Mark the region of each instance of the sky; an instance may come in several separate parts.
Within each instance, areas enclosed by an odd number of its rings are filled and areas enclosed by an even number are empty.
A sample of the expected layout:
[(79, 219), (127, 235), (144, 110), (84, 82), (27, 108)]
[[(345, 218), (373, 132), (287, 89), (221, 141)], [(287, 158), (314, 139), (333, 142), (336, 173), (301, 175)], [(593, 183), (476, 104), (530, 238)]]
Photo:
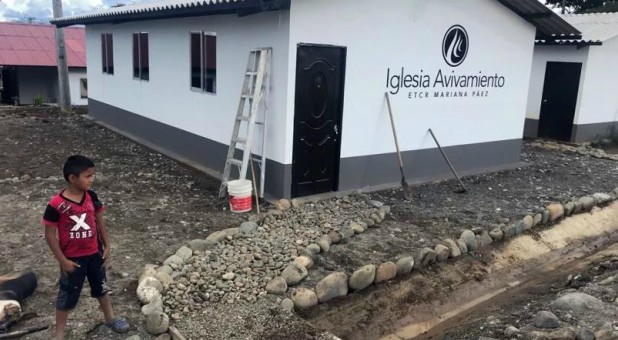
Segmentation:
[[(26, 21), (30, 18), (34, 18), (34, 21), (41, 23), (49, 21), (52, 16), (52, 0), (0, 0), (0, 21)], [(153, 1), (151, 0), (62, 0), (63, 6), (63, 11), (65, 16), (77, 14), (85, 12), (90, 12), (98, 9), (107, 8), (112, 5), (120, 3), (131, 3)]]

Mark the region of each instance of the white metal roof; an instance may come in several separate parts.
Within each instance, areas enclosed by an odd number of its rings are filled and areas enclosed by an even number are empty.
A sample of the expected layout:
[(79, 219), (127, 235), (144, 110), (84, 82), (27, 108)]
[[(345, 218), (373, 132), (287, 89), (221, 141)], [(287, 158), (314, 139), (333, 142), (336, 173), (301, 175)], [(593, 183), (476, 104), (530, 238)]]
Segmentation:
[(82, 15), (68, 16), (52, 20), (52, 23), (56, 24), (60, 24), (64, 22), (70, 22), (103, 17), (112, 17), (122, 15), (128, 15), (142, 13), (162, 11), (203, 7), (210, 5), (218, 4), (244, 2), (246, 0), (159, 0), (151, 2), (125, 5), (83, 14)]
[(592, 13), (590, 14), (580, 14), (564, 15), (563, 18), (572, 25), (582, 32), (582, 41), (598, 41), (603, 42), (618, 36), (618, 13)]

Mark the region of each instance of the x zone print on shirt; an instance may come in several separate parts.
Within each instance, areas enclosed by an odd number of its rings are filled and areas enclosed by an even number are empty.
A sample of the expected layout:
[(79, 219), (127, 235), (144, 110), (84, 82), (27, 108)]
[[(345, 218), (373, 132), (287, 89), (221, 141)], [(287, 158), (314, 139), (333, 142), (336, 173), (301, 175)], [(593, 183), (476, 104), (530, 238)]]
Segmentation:
[(95, 192), (91, 191), (87, 191), (80, 203), (69, 200), (62, 196), (62, 192), (58, 193), (51, 199), (47, 209), (43, 218), (43, 222), (47, 227), (58, 227), (58, 237), (60, 242), (61, 248), (67, 257), (74, 257), (91, 255), (99, 251), (96, 221), (96, 214), (104, 209)]

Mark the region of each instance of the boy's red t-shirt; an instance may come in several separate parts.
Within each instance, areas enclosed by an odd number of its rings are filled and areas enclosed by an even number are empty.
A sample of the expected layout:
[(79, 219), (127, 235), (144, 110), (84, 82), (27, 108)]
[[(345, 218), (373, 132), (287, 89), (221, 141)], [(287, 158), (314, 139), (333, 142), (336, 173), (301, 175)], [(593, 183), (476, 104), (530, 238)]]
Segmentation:
[(86, 191), (83, 196), (81, 202), (75, 202), (63, 196), (64, 189), (51, 198), (43, 217), (42, 223), (47, 227), (54, 227), (58, 228), (58, 235), (60, 247), (63, 253), (67, 257), (79, 257), (93, 255), (99, 251), (98, 232), (95, 215), (104, 209), (103, 205), (94, 191), (90, 190)]

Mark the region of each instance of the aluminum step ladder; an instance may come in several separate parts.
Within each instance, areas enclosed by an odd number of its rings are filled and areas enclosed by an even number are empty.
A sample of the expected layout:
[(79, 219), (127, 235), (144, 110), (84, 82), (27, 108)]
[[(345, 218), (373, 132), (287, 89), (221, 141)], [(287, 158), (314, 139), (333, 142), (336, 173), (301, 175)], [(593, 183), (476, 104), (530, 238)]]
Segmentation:
[[(232, 135), (226, 159), (219, 193), (219, 197), (224, 197), (228, 181), (232, 180), (230, 176), (233, 168), (238, 169), (239, 179), (245, 179), (251, 158), (254, 129), (255, 125), (263, 126), (262, 141), (262, 151), (260, 156), (252, 158), (258, 162), (260, 169), (260, 196), (263, 197), (265, 176), (266, 158), (266, 117), (267, 105), (264, 106), (264, 120), (256, 123), (256, 117), (261, 103), (266, 101), (265, 97), (269, 93), (270, 83), (271, 48), (263, 48), (250, 51), (238, 108)], [(242, 158), (236, 158), (238, 153), (242, 153)]]

